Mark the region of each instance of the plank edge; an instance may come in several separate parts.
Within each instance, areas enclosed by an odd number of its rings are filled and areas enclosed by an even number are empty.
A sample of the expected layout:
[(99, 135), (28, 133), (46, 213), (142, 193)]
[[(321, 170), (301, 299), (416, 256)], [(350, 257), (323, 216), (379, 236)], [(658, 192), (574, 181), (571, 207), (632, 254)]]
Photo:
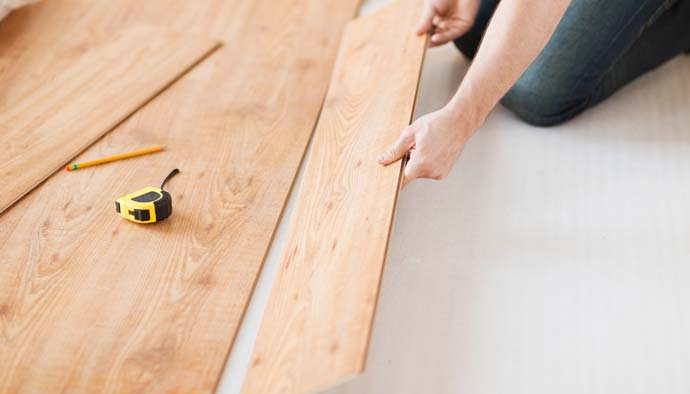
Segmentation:
[(48, 173), (43, 177), (39, 179), (24, 191), (18, 194), (17, 197), (0, 207), (0, 215), (12, 207), (35, 189), (61, 170), (83, 152), (87, 150), (110, 133), (128, 120), (141, 109), (153, 101), (191, 71), (205, 61), (223, 45), (221, 41), (209, 38), (208, 47), (191, 63), (186, 67), (180, 70), (178, 74), (166, 83), (159, 89), (151, 92), (150, 96), (141, 102), (132, 106), (131, 111), (124, 112), (121, 117), (111, 125), (105, 127), (105, 131), (99, 136), (86, 142), (79, 148), (73, 152), (68, 159), (63, 162), (52, 171)]

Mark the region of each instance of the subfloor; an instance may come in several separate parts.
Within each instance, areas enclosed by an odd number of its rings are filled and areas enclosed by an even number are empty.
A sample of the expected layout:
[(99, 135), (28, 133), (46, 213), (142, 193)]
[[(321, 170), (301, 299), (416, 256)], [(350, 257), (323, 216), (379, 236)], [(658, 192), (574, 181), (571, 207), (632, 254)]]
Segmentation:
[[(543, 129), (527, 126), (502, 107), (497, 107), (466, 147), (451, 176), (442, 182), (416, 181), (401, 196), (379, 300), (366, 373), (332, 390), (333, 394), (366, 393), (562, 393), (625, 393), (690, 393), (690, 189), (690, 57), (684, 55), (634, 82), (597, 108), (560, 127)], [(292, 206), (290, 202), (219, 388), (220, 393), (238, 392), (268, 295)], [(443, 106), (461, 80), (468, 65), (450, 45), (428, 52), (416, 116), (420, 116)], [(368, 1), (367, 8), (386, 1)]]

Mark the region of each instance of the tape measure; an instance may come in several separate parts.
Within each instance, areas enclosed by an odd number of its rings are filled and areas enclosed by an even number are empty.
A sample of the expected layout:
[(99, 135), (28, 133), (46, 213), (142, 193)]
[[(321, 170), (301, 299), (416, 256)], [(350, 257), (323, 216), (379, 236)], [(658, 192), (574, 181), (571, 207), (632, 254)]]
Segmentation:
[(179, 173), (179, 169), (174, 169), (164, 180), (160, 188), (152, 187), (147, 187), (126, 195), (116, 200), (116, 212), (125, 219), (138, 223), (154, 223), (167, 219), (172, 213), (172, 198), (171, 194), (163, 189), (165, 184), (174, 176)]

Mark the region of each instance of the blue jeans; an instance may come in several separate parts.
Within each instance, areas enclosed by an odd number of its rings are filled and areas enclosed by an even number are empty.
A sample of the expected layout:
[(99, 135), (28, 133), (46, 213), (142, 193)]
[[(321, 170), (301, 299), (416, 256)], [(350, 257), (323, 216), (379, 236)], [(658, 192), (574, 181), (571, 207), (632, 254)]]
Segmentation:
[[(573, 0), (552, 37), (543, 50), (502, 100), (502, 104), (528, 123), (539, 126), (552, 126), (568, 120), (605, 99), (630, 81), (690, 48), (690, 0)], [(469, 58), (473, 58), (489, 21), (500, 0), (483, 0), (473, 28), (465, 35), (454, 41), (459, 50)]]

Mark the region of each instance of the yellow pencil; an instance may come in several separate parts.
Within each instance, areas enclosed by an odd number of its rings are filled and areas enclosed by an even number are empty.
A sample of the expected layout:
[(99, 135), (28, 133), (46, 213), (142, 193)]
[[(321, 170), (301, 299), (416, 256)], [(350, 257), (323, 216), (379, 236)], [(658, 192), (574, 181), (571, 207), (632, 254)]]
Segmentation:
[(98, 165), (110, 162), (134, 157), (157, 152), (161, 151), (166, 147), (162, 146), (154, 146), (148, 148), (126, 153), (124, 153), (108, 157), (86, 162), (82, 163), (77, 163), (66, 166), (66, 171), (72, 171), (84, 168)]

